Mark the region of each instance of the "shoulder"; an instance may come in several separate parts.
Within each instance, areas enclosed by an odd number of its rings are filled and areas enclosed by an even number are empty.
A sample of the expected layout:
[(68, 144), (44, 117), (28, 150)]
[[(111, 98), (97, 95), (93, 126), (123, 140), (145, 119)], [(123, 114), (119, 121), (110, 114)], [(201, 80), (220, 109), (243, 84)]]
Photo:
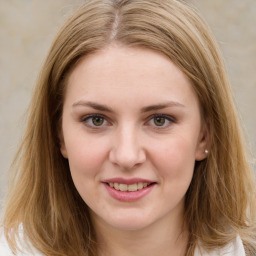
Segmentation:
[(7, 256), (44, 256), (38, 252), (35, 251), (37, 250), (32, 250), (35, 252), (28, 252), (25, 247), (26, 246), (22, 246), (22, 240), (21, 243), (21, 249), (25, 251), (22, 253), (20, 252), (16, 254), (13, 253), (8, 244), (6, 238), (2, 229), (0, 231), (0, 255)]
[(229, 256), (246, 256), (243, 244), (241, 239), (238, 235), (234, 240), (223, 248), (219, 249), (209, 252), (204, 251), (199, 245), (197, 248), (196, 248), (194, 256), (224, 256), (222, 255)]

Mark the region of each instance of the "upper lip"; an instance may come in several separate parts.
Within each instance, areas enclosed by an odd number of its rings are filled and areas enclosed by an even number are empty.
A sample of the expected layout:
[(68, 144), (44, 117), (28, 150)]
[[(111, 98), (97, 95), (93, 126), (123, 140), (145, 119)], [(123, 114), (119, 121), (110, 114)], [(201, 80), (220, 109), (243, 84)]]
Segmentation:
[(154, 181), (140, 178), (134, 178), (128, 179), (120, 177), (115, 177), (117, 178), (112, 178), (104, 180), (103, 179), (103, 183), (113, 183), (126, 184), (128, 185), (138, 183), (155, 183)]

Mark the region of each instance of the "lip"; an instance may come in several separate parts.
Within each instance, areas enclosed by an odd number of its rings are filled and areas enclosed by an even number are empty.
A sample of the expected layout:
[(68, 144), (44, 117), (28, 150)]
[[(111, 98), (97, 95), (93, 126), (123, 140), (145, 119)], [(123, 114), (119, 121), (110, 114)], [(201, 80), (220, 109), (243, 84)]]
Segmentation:
[[(144, 179), (138, 178), (127, 179), (121, 178), (114, 178), (110, 179), (107, 179), (102, 182), (111, 197), (119, 201), (126, 202), (130, 202), (137, 201), (141, 199), (150, 193), (155, 186), (156, 182)], [(140, 190), (130, 192), (117, 190), (109, 186), (108, 183), (113, 183), (126, 184), (128, 185), (138, 183), (140, 182), (145, 183), (150, 183), (150, 185)]]

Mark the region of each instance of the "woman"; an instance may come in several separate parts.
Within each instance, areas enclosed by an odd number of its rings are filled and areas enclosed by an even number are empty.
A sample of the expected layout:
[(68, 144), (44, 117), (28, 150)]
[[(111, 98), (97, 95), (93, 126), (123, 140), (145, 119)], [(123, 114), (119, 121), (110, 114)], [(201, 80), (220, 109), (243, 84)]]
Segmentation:
[(246, 255), (254, 255), (256, 250), (255, 237), (255, 187), (253, 175), (248, 165), (230, 91), (229, 83), (219, 51), (209, 29), (195, 11), (180, 1), (134, 0), (110, 1), (95, 0), (87, 2), (68, 22), (60, 32), (51, 49), (41, 72), (30, 109), (30, 116), (25, 136), (13, 167), (15, 171), (3, 222), (5, 237), (9, 245), (3, 245), (6, 255), (24, 250), (28, 254), (34, 251), (36, 255), (112, 255)]

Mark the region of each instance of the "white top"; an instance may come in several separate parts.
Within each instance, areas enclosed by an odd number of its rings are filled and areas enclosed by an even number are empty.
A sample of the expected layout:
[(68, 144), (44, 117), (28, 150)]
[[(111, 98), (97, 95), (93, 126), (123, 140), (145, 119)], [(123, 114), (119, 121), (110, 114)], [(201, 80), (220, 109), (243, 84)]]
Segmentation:
[(221, 249), (217, 249), (208, 253), (203, 250), (199, 247), (197, 247), (195, 251), (194, 256), (246, 256), (243, 244), (241, 239), (238, 235), (235, 240), (230, 243), (223, 248)]
[[(215, 250), (209, 253), (206, 252), (202, 250), (202, 249), (198, 247), (196, 248), (194, 256), (246, 256), (244, 248), (241, 240), (239, 236), (237, 236), (237, 238), (231, 243), (224, 247), (225, 248)], [(5, 238), (3, 234), (0, 234), (0, 255), (3, 256), (14, 256), (14, 255), (10, 249)], [(34, 251), (36, 252), (32, 253), (26, 253), (26, 252), (22, 254), (20, 253), (15, 256), (43, 256), (43, 255), (35, 250)]]

